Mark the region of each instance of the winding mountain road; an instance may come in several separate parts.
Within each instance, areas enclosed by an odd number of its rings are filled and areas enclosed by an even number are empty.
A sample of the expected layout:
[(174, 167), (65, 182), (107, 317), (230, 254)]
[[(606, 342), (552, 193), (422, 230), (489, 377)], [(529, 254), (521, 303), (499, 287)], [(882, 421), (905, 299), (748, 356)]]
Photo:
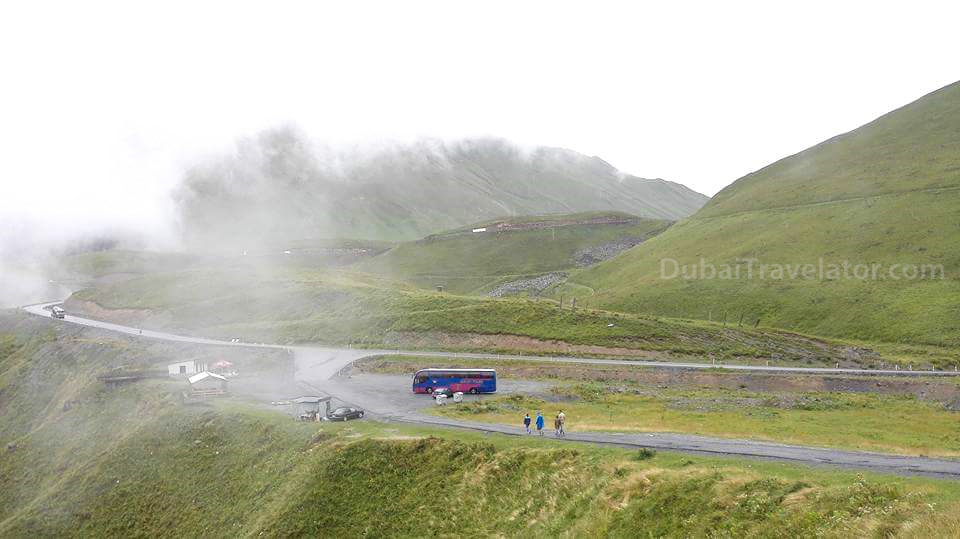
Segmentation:
[[(383, 391), (338, 379), (337, 374), (356, 360), (375, 355), (406, 353), (432, 357), (524, 360), (544, 362), (624, 365), (663, 369), (707, 369), (716, 367), (709, 364), (631, 360), (583, 358), (565, 356), (553, 357), (492, 354), (338, 348), (317, 346), (291, 346), (271, 344), (234, 342), (173, 334), (136, 328), (70, 315), (61, 320), (50, 317), (50, 307), (61, 302), (50, 302), (22, 307), (27, 312), (57, 322), (78, 324), (144, 338), (205, 345), (269, 348), (291, 350), (296, 358), (296, 381), (306, 387), (325, 391), (340, 400), (364, 407), (376, 417), (390, 421), (493, 432), (511, 435), (522, 435), (522, 429), (509, 426), (454, 420), (418, 413), (423, 404), (413, 404), (412, 396), (399, 398), (387, 396)], [(953, 459), (904, 456), (791, 445), (760, 441), (730, 439), (671, 433), (590, 433), (569, 433), (565, 440), (630, 447), (644, 447), (699, 454), (744, 457), (792, 462), (815, 465), (827, 465), (909, 475), (924, 475), (960, 480), (960, 460)], [(945, 371), (929, 372), (724, 365), (724, 369), (767, 373), (911, 376), (920, 375), (957, 376), (957, 372)]]

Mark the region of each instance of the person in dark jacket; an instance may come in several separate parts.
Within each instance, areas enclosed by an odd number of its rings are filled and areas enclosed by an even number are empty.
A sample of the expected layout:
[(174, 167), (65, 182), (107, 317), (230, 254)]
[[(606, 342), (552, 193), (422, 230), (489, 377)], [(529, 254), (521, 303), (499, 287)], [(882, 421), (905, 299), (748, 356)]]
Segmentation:
[(523, 423), (525, 430), (527, 434), (531, 434), (531, 427), (530, 429), (531, 421), (531, 417), (529, 413), (526, 413), (523, 419)]

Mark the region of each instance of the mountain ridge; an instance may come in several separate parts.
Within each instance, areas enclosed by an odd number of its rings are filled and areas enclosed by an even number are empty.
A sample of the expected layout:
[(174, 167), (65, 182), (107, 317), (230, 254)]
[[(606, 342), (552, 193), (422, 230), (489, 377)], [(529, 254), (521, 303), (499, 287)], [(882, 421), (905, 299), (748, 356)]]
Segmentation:
[(176, 195), (185, 237), (194, 239), (229, 238), (240, 230), (248, 237), (263, 239), (321, 236), (395, 240), (410, 240), (482, 220), (517, 215), (595, 211), (622, 211), (643, 217), (675, 220), (691, 214), (709, 198), (678, 183), (623, 174), (601, 159), (561, 148), (541, 147), (526, 150), (499, 138), (469, 139), (449, 142), (428, 140), (362, 153), (322, 152), (311, 146), (298, 131), (289, 128), (265, 132), (252, 139), (240, 141), (234, 153), (190, 169)]

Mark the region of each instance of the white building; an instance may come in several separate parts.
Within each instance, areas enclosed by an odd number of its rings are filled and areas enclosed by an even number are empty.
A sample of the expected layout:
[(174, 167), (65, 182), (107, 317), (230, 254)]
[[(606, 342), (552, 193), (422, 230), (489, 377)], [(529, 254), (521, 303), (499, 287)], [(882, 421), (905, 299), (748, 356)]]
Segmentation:
[(211, 372), (204, 371), (193, 375), (188, 378), (193, 396), (208, 396), (221, 395), (226, 393), (228, 380), (225, 377)]
[(168, 374), (172, 376), (182, 376), (184, 375), (189, 376), (204, 371), (205, 367), (200, 360), (191, 360), (168, 364)]

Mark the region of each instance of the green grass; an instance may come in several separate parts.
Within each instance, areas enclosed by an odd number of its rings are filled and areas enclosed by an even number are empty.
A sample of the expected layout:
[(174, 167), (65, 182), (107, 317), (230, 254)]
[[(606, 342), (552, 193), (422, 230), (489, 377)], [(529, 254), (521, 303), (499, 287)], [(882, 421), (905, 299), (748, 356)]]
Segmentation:
[[(576, 266), (575, 255), (581, 250), (600, 246), (621, 239), (646, 239), (657, 235), (669, 226), (669, 221), (638, 218), (622, 214), (597, 212), (588, 214), (525, 217), (478, 224), (473, 227), (490, 226), (489, 231), (481, 233), (471, 233), (470, 228), (454, 233), (443, 234), (412, 242), (402, 243), (386, 253), (361, 262), (356, 269), (385, 275), (426, 288), (442, 285), (452, 293), (483, 293), (498, 283), (555, 271), (569, 270)], [(502, 222), (516, 224), (536, 222), (554, 227), (496, 232), (493, 224)], [(564, 221), (581, 221), (606, 217), (628, 219), (633, 222), (621, 224), (564, 224)]]
[[(910, 387), (899, 386), (904, 380), (879, 377), (870, 379), (869, 385), (846, 383), (841, 379), (816, 391), (817, 379), (725, 372), (666, 375), (641, 369), (611, 365), (561, 365), (532, 361), (446, 358), (407, 355), (366, 358), (353, 366), (356, 372), (401, 375), (410, 375), (422, 368), (496, 368), (500, 379), (542, 380), (551, 384), (538, 394), (485, 398), (478, 404), (434, 409), (436, 413), (464, 419), (516, 425), (524, 413), (541, 410), (548, 416), (563, 408), (572, 420), (570, 427), (578, 431), (675, 432), (901, 454), (960, 457), (960, 438), (956, 430), (957, 412), (948, 411), (942, 404), (951, 397), (931, 385), (953, 383), (957, 380), (912, 379)], [(913, 391), (944, 395), (938, 399), (921, 400), (912, 395)]]
[(44, 270), (48, 274), (58, 279), (85, 282), (94, 282), (104, 277), (123, 278), (132, 278), (149, 274), (227, 266), (248, 268), (252, 271), (262, 271), (266, 268), (282, 268), (295, 269), (345, 265), (367, 256), (385, 251), (392, 245), (386, 242), (364, 240), (320, 238), (281, 240), (270, 246), (253, 245), (248, 248), (225, 250), (213, 247), (203, 253), (197, 252), (141, 251), (126, 249), (112, 249), (79, 253), (61, 257), (58, 263)]
[[(960, 203), (960, 85), (954, 84), (854, 131), (814, 147), (743, 178), (722, 191), (698, 213), (624, 255), (572, 276), (571, 281), (591, 288), (593, 300), (607, 308), (687, 318), (740, 320), (814, 334), (895, 344), (917, 344), (956, 349), (960, 344), (960, 229), (956, 217)], [(825, 263), (879, 264), (886, 268), (894, 264), (941, 264), (946, 278), (921, 280), (795, 279), (661, 280), (660, 259), (674, 259), (683, 264), (696, 264), (701, 258), (717, 266), (752, 258), (767, 264), (818, 264), (821, 257)]]
[(658, 389), (627, 385), (624, 393), (612, 393), (603, 385), (588, 384), (576, 386), (560, 385), (547, 397), (503, 396), (485, 399), (465, 405), (436, 408), (434, 412), (446, 416), (494, 423), (517, 424), (524, 413), (540, 410), (549, 416), (562, 408), (567, 415), (569, 431), (674, 432), (815, 446), (914, 455), (960, 457), (960, 438), (956, 429), (957, 415), (936, 402), (920, 401), (913, 397), (846, 393), (754, 393), (749, 391), (698, 389)]
[(94, 279), (113, 274), (131, 274), (135, 275), (187, 268), (197, 266), (203, 259), (196, 255), (161, 252), (141, 251), (112, 249), (108, 250), (81, 253), (63, 257), (61, 263), (57, 269), (61, 274), (68, 275), (72, 274)]
[(470, 232), (475, 228), (492, 227), (502, 224), (507, 225), (522, 225), (536, 223), (560, 226), (568, 225), (572, 221), (585, 221), (594, 219), (617, 218), (628, 220), (642, 219), (635, 215), (622, 211), (589, 211), (573, 213), (549, 213), (507, 216), (477, 222), (461, 227), (429, 236), (427, 238), (437, 238), (452, 234)]
[[(375, 424), (314, 427), (247, 412), (211, 410), (202, 412), (179, 411), (148, 424), (90, 463), (68, 463), (60, 483), (10, 511), (0, 525), (3, 535), (148, 536), (323, 536), (461, 534), (549, 537), (595, 535), (621, 536), (730, 534), (756, 536), (778, 534), (853, 536), (866, 532), (893, 534), (932, 522), (944, 537), (957, 529), (950, 512), (959, 497), (955, 485), (928, 480), (840, 474), (726, 460), (691, 458), (661, 453), (638, 462), (628, 450), (607, 450), (572, 444), (561, 446), (453, 434), (391, 428)], [(943, 509), (926, 504), (942, 499)]]
[[(536, 537), (623, 536), (830, 536), (897, 535), (952, 536), (960, 529), (955, 513), (960, 504), (960, 483), (804, 467), (780, 463), (682, 455), (665, 452), (641, 454), (635, 450), (362, 421), (339, 424), (298, 423), (277, 412), (251, 407), (241, 397), (209, 401), (203, 405), (184, 405), (177, 396), (177, 383), (158, 379), (108, 391), (88, 374), (118, 357), (140, 358), (146, 364), (169, 361), (183, 350), (121, 338), (110, 346), (99, 345), (102, 333), (63, 325), (50, 334), (46, 322), (18, 314), (0, 317), (0, 351), (0, 444), (0, 537), (69, 536), (218, 537), (301, 536), (395, 536), (464, 534)], [(23, 409), (34, 400), (44, 413)], [(102, 352), (88, 357), (95, 343)]]
[[(131, 323), (166, 330), (258, 342), (314, 342), (376, 346), (403, 346), (536, 353), (576, 353), (586, 355), (622, 355), (687, 358), (763, 363), (772, 358), (782, 363), (807, 365), (862, 364), (846, 360), (847, 343), (826, 341), (769, 329), (725, 328), (719, 325), (581, 309), (559, 309), (555, 302), (517, 298), (493, 299), (421, 291), (367, 274), (338, 271), (312, 271), (287, 268), (253, 269), (220, 268), (155, 274), (81, 290), (68, 303), (68, 308), (82, 308), (76, 301), (90, 301), (108, 309), (142, 310), (142, 316), (131, 314)], [(478, 344), (471, 341), (473, 335), (490, 336)], [(877, 362), (864, 359), (863, 366), (876, 366)]]

